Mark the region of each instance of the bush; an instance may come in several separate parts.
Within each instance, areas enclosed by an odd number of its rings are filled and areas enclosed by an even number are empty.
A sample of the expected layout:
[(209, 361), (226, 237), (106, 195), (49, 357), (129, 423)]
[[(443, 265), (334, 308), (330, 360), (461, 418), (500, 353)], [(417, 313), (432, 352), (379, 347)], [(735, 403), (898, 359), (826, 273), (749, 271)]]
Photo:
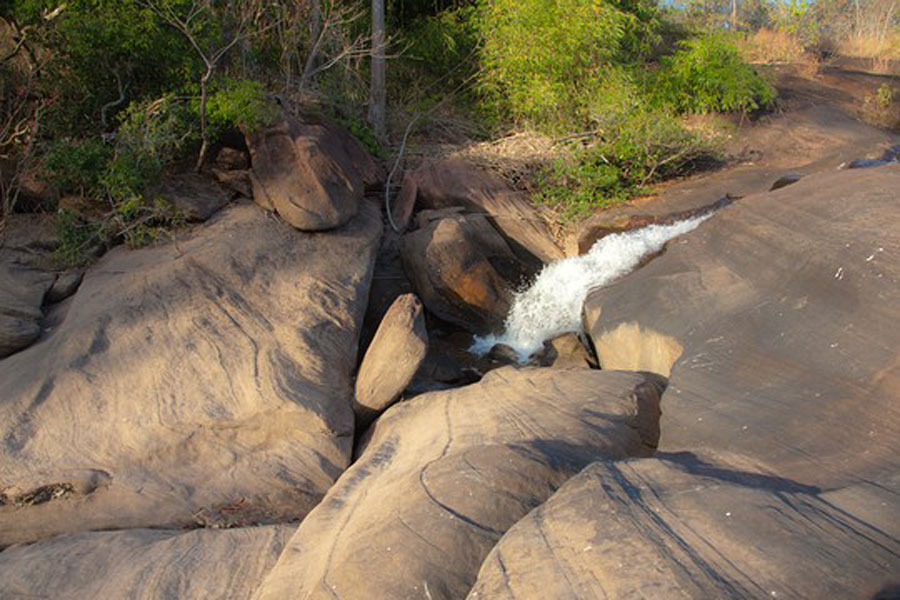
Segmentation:
[(267, 100), (265, 90), (261, 83), (255, 81), (243, 79), (227, 79), (220, 88), (210, 96), (207, 106), (207, 114), (211, 128), (215, 131), (221, 131), (235, 126), (245, 132), (250, 132), (272, 124), (278, 117), (278, 110), (271, 101)]
[(102, 188), (102, 179), (113, 152), (112, 146), (105, 144), (99, 137), (82, 140), (64, 139), (51, 144), (44, 158), (44, 164), (51, 183), (63, 191), (76, 192), (83, 196), (96, 196)]
[(774, 101), (775, 92), (771, 85), (749, 65), (743, 62), (737, 47), (721, 34), (709, 34), (679, 43), (680, 48), (672, 55), (662, 59), (659, 71), (650, 81), (660, 104), (670, 105), (683, 112), (704, 113), (715, 111), (744, 111), (767, 107)]
[(478, 41), (477, 31), (475, 25), (475, 11), (473, 7), (466, 6), (443, 11), (433, 16), (422, 17), (414, 23), (406, 37), (410, 42), (404, 58), (415, 63), (434, 80), (444, 80), (444, 87), (450, 89), (457, 87), (473, 74), (477, 65), (475, 53)]

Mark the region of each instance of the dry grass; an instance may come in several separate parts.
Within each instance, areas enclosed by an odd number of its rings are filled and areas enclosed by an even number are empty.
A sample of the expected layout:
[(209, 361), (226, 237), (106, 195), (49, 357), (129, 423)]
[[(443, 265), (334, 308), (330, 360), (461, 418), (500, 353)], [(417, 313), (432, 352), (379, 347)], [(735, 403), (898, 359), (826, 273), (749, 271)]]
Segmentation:
[(560, 156), (561, 151), (552, 138), (532, 131), (523, 131), (514, 133), (495, 140), (465, 144), (448, 153), (448, 157), (464, 159), (470, 162), (498, 173), (517, 189), (533, 191), (535, 184), (534, 177), (541, 168)]
[(889, 73), (896, 70), (896, 63), (900, 61), (900, 29), (891, 33), (851, 36), (839, 42), (837, 46), (838, 52), (844, 56), (868, 59), (872, 61), (872, 70), (881, 73)]
[(813, 55), (807, 52), (797, 38), (783, 31), (762, 28), (754, 33), (743, 38), (739, 44), (740, 49), (745, 60), (751, 63), (774, 64), (804, 64), (815, 62)]

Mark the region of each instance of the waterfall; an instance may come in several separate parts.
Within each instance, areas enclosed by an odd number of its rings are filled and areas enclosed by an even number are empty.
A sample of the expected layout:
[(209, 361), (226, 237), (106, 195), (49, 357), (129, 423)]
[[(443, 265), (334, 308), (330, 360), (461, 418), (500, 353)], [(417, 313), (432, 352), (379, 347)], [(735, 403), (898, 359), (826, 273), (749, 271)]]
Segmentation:
[(545, 266), (528, 288), (516, 294), (504, 325), (504, 334), (476, 337), (470, 352), (484, 355), (494, 344), (501, 343), (514, 347), (523, 363), (533, 353), (542, 348), (544, 342), (564, 333), (582, 331), (581, 316), (583, 304), (590, 289), (608, 284), (632, 271), (643, 258), (662, 249), (667, 241), (692, 230), (709, 217), (712, 213), (667, 225), (653, 225), (622, 233), (608, 235), (596, 242), (586, 254), (557, 261)]

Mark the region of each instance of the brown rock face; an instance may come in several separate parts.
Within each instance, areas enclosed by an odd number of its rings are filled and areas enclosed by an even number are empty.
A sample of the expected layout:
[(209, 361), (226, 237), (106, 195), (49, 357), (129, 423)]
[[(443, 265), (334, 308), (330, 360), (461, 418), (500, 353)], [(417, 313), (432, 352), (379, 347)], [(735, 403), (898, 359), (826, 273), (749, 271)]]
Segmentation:
[(249, 599), (266, 573), (276, 561), (284, 545), (297, 526), (287, 524), (243, 529), (181, 531), (144, 529), (110, 532), (91, 532), (67, 535), (30, 545), (15, 546), (0, 553), (0, 596), (7, 598), (65, 598), (71, 600), (93, 600), (101, 598), (129, 598), (145, 600), (164, 598), (195, 598), (230, 600)]
[(404, 177), (399, 208), (403, 211), (415, 201), (421, 208), (434, 209), (461, 206), (473, 212), (485, 214), (502, 234), (515, 253), (533, 268), (563, 257), (563, 252), (555, 242), (544, 222), (531, 205), (527, 196), (510, 188), (500, 177), (460, 160), (427, 161), (413, 172)]
[(459, 215), (431, 221), (423, 228), (404, 235), (401, 239), (401, 257), (416, 291), (428, 309), (440, 318), (474, 332), (481, 333), (497, 329), (501, 326), (509, 308), (515, 281), (524, 275), (525, 269), (503, 240), (483, 217), (475, 215)]
[(594, 459), (646, 455), (657, 442), (661, 378), (639, 373), (506, 368), (490, 372), (480, 383), (450, 391), (428, 393), (390, 408), (373, 426), (373, 434), (357, 460), (301, 525), (260, 589), (258, 600), (289, 598), (335, 598), (352, 599), (429, 597), (435, 600), (465, 597), (485, 556), (507, 528), (548, 497), (557, 486)]
[(267, 209), (274, 210), (293, 226), (304, 231), (317, 231), (339, 227), (357, 214), (365, 186), (377, 182), (378, 172), (370, 156), (354, 138), (329, 121), (319, 118), (307, 117), (300, 119), (290, 118), (246, 137), (251, 154), (253, 193), (254, 200)]
[(231, 200), (231, 194), (217, 182), (208, 176), (192, 172), (169, 175), (164, 178), (161, 188), (161, 194), (183, 212), (187, 219), (193, 221), (204, 221), (223, 208)]
[(827, 487), (846, 485), (862, 478), (874, 481), (900, 472), (900, 413), (895, 401), (900, 391), (900, 251), (900, 229), (891, 225), (900, 221), (900, 164), (809, 176), (788, 187), (741, 200), (669, 245), (665, 253), (637, 272), (588, 296), (585, 306), (586, 324), (603, 367), (649, 369), (664, 373), (671, 367), (671, 384), (667, 392), (663, 446), (670, 451), (705, 449), (740, 453), (752, 458), (770, 471), (805, 484)]
[(50, 311), (58, 325), (37, 344), (0, 362), (0, 545), (91, 529), (188, 526), (199, 522), (225, 526), (223, 507), (236, 508), (228, 519), (259, 521), (299, 518), (314, 506), (350, 461), (353, 430), (351, 373), (381, 224), (376, 208), (368, 206), (345, 227), (326, 234), (304, 234), (269, 216), (250, 203), (229, 206), (178, 243), (136, 250), (114, 248), (86, 274), (77, 295)]
[(428, 347), (428, 336), (425, 326), (423, 306), (414, 294), (406, 294), (397, 298), (386, 313), (362, 361), (356, 383), (354, 409), (358, 429), (367, 425), (379, 414), (396, 401), (412, 379), (425, 357)]
[(486, 558), (468, 600), (523, 600), (605, 598), (612, 600), (629, 598), (704, 599), (715, 598), (842, 598), (864, 600), (893, 597), (877, 595), (892, 588), (900, 568), (900, 507), (895, 500), (899, 482), (887, 489), (864, 482), (845, 490), (827, 493), (764, 473), (706, 463), (689, 453), (659, 458), (612, 463), (595, 463), (567, 482), (546, 502), (511, 528)]

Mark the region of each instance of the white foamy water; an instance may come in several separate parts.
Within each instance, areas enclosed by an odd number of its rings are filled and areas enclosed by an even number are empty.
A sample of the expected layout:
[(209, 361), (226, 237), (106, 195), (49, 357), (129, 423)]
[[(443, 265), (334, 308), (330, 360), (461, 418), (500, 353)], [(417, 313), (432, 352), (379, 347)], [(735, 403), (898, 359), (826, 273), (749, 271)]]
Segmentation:
[(533, 353), (542, 348), (543, 342), (564, 333), (581, 331), (581, 313), (586, 296), (591, 289), (605, 285), (631, 272), (644, 257), (660, 250), (670, 239), (691, 231), (711, 215), (709, 214), (668, 225), (653, 225), (623, 233), (609, 235), (597, 241), (586, 254), (557, 261), (544, 267), (530, 287), (516, 295), (506, 320), (504, 334), (476, 337), (470, 352), (484, 355), (495, 343), (503, 343), (517, 350), (523, 363)]

